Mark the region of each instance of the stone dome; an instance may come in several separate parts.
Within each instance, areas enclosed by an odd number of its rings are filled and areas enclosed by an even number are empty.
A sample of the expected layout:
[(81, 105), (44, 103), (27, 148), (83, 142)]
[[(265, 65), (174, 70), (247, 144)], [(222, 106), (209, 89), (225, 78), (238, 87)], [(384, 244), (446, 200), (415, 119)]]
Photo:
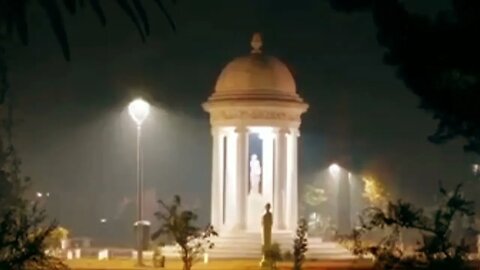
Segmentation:
[(301, 122), (301, 115), (308, 110), (308, 105), (296, 92), (295, 80), (286, 65), (276, 58), (263, 54), (261, 50), (262, 43), (260, 34), (254, 34), (251, 44), (252, 48), (251, 54), (233, 59), (221, 72), (217, 80), (214, 91), (207, 101), (202, 104), (203, 109), (210, 114), (210, 122), (213, 127), (228, 127), (251, 126), (298, 129)]
[(233, 100), (254, 100), (291, 101), (302, 102), (301, 98), (297, 95), (295, 81), (287, 66), (275, 57), (270, 56), (263, 54), (261, 50), (262, 44), (261, 38), (259, 34), (254, 34), (251, 44), (253, 48), (251, 54), (236, 58), (225, 67), (220, 74), (217, 80), (214, 92), (208, 101)]

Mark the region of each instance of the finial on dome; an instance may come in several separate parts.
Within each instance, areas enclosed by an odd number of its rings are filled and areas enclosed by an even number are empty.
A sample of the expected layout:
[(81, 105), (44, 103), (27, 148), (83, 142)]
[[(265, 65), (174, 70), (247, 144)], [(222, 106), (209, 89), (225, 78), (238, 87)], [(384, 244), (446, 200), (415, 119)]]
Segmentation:
[(262, 39), (261, 33), (257, 32), (255, 33), (254, 33), (251, 41), (252, 51), (250, 52), (255, 53), (259, 53), (263, 52), (261, 50), (263, 44)]

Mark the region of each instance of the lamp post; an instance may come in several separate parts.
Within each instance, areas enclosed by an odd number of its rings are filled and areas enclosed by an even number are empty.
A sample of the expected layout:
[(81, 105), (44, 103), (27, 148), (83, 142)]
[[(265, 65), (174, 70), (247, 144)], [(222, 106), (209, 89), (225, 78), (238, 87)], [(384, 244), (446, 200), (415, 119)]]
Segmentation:
[(349, 232), (351, 228), (351, 213), (350, 182), (351, 174), (341, 167), (335, 163), (334, 163), (329, 166), (329, 172), (331, 176), (337, 183), (337, 229), (340, 233), (344, 234)]
[(137, 182), (137, 220), (135, 223), (137, 242), (137, 264), (141, 267), (143, 264), (143, 249), (144, 227), (149, 225), (148, 222), (143, 220), (143, 182), (142, 167), (141, 126), (144, 121), (148, 116), (150, 111), (150, 105), (145, 101), (141, 99), (136, 99), (130, 103), (128, 107), (129, 114), (136, 124), (137, 128), (137, 170), (136, 174)]

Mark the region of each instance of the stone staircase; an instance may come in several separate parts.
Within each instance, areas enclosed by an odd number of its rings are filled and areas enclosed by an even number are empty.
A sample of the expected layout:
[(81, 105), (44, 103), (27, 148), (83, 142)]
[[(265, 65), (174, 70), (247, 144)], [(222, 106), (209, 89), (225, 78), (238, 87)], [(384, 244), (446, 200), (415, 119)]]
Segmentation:
[[(260, 233), (244, 233), (242, 234), (223, 235), (212, 240), (215, 244), (214, 248), (208, 251), (208, 258), (227, 259), (235, 258), (238, 259), (257, 259), (261, 258), (261, 250), (262, 238)], [(356, 258), (348, 250), (334, 242), (323, 242), (321, 238), (310, 237), (308, 240), (308, 250), (306, 254), (307, 259), (320, 260), (348, 260)], [(279, 244), (283, 256), (286, 251), (292, 251), (293, 245), (293, 235), (290, 233), (281, 233), (272, 234), (272, 241)], [(167, 257), (178, 257), (178, 247), (174, 246), (168, 246), (163, 248), (163, 254)]]

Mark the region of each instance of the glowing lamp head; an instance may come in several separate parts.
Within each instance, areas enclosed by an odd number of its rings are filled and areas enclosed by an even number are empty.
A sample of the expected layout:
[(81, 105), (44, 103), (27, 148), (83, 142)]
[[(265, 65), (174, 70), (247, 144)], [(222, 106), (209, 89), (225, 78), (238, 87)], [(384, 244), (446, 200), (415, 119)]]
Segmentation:
[(476, 176), (480, 175), (480, 165), (478, 164), (473, 164), (472, 167), (472, 171), (475, 176)]
[(141, 125), (148, 116), (150, 111), (150, 107), (149, 103), (148, 103), (142, 99), (136, 99), (130, 103), (128, 107), (129, 113), (132, 118), (136, 123), (139, 127)]
[(339, 174), (341, 169), (340, 166), (334, 163), (329, 166), (329, 171), (332, 176), (337, 177)]

